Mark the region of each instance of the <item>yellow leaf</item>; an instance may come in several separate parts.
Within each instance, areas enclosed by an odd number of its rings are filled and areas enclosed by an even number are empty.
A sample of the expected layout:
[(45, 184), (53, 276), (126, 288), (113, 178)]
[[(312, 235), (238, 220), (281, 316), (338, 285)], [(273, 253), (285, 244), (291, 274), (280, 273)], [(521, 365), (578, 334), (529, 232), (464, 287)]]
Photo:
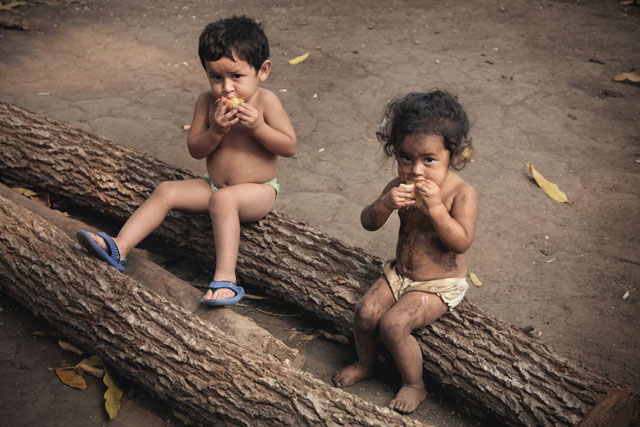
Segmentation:
[(72, 370), (67, 370), (60, 368), (56, 368), (55, 371), (60, 380), (65, 384), (76, 389), (85, 390), (87, 387), (86, 383), (83, 377), (77, 374)]
[(532, 163), (526, 163), (529, 170), (539, 187), (542, 188), (545, 193), (554, 200), (558, 202), (564, 203), (568, 201), (566, 194), (560, 190), (558, 186), (544, 178), (540, 173), (535, 170)]
[(308, 52), (304, 54), (289, 60), (288, 63), (292, 65), (298, 64), (305, 60), (309, 55), (310, 53)]
[(469, 272), (469, 277), (471, 281), (474, 285), (479, 287), (483, 285), (482, 281), (481, 281), (475, 273), (471, 272)]
[(636, 71), (634, 72), (624, 72), (614, 76), (613, 80), (616, 81), (621, 81), (628, 80), (634, 83), (640, 83), (640, 73)]
[(105, 371), (103, 379), (104, 384), (108, 387), (106, 392), (104, 394), (105, 404), (105, 408), (109, 416), (110, 420), (112, 420), (116, 417), (119, 410), (121, 406), (122, 390), (117, 386), (108, 372), (105, 367)]
[(68, 351), (75, 353), (79, 355), (83, 354), (83, 351), (79, 349), (71, 344), (61, 340), (57, 340), (59, 345), (63, 350)]

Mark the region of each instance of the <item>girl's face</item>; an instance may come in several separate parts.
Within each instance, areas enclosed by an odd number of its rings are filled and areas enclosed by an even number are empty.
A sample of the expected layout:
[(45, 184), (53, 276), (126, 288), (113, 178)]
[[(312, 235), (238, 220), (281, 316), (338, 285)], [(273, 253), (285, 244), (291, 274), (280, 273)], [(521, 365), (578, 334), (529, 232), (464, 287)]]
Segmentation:
[(406, 135), (398, 150), (396, 157), (398, 164), (398, 174), (403, 183), (420, 181), (425, 180), (431, 180), (439, 186), (443, 183), (448, 173), (450, 161), (450, 153), (445, 147), (443, 138), (441, 136), (429, 134)]

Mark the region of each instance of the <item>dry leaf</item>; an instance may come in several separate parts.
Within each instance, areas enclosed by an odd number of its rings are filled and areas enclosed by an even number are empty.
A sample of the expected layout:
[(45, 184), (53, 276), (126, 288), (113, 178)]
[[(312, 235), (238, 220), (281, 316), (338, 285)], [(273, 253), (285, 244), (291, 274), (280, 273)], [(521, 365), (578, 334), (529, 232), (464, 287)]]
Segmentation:
[(11, 3), (5, 4), (0, 4), (0, 10), (7, 10), (15, 7), (27, 5), (27, 3), (22, 1), (12, 1)]
[(79, 369), (97, 378), (102, 378), (104, 374), (104, 370), (98, 367), (103, 366), (103, 363), (101, 357), (96, 355), (94, 355), (84, 359), (76, 365), (74, 367), (75, 369)]
[(614, 82), (615, 81), (623, 81), (627, 80), (634, 83), (640, 83), (640, 73), (636, 71), (633, 72), (624, 72), (617, 75), (613, 77)]
[(532, 163), (526, 163), (529, 170), (536, 182), (543, 190), (547, 195), (558, 202), (565, 203), (568, 201), (566, 194), (560, 190), (558, 186), (544, 178), (541, 174), (536, 171)]
[(183, 130), (189, 130), (191, 129), (191, 125), (190, 124), (186, 124), (182, 126)]
[(474, 285), (479, 287), (483, 285), (483, 283), (474, 272), (469, 272), (469, 276), (470, 280)]
[(121, 406), (121, 400), (123, 392), (115, 383), (110, 375), (106, 369), (105, 370), (103, 381), (106, 386), (107, 386), (107, 390), (104, 394), (105, 404), (105, 408), (109, 416), (110, 420), (112, 420), (116, 417), (119, 410)]
[(57, 338), (58, 336), (58, 334), (54, 332), (44, 331), (34, 331), (30, 334), (35, 337), (46, 338)]
[(69, 369), (56, 368), (55, 371), (58, 377), (64, 384), (77, 389), (84, 390), (88, 387), (83, 377), (75, 373), (73, 370)]
[(79, 349), (71, 344), (61, 340), (58, 340), (59, 347), (66, 351), (68, 351), (81, 355), (83, 354), (83, 351)]
[(289, 60), (288, 63), (292, 65), (295, 65), (300, 63), (306, 59), (307, 59), (310, 53), (308, 52), (304, 54)]
[(471, 158), (472, 154), (472, 150), (468, 147), (465, 147), (461, 154), (461, 157), (467, 160)]
[(320, 331), (325, 338), (347, 345), (349, 344), (349, 341), (347, 337), (343, 335), (338, 334), (334, 334), (324, 331)]
[(13, 190), (19, 193), (28, 198), (30, 198), (37, 195), (37, 193), (29, 189), (23, 188), (13, 188)]

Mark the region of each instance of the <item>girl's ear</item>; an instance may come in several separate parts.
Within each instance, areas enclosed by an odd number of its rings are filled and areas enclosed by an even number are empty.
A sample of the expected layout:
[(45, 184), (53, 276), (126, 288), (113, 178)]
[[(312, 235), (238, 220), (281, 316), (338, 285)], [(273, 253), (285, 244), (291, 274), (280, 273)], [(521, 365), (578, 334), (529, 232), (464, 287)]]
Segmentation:
[(264, 82), (267, 78), (270, 73), (272, 65), (272, 62), (269, 60), (265, 60), (264, 62), (258, 71), (258, 77), (261, 82)]

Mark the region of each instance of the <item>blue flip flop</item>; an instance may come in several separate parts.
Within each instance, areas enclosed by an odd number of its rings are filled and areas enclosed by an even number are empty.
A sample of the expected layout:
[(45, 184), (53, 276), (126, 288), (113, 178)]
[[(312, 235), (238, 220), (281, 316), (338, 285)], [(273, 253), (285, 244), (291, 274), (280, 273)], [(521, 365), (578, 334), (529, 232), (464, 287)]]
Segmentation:
[(213, 281), (209, 284), (208, 288), (213, 290), (222, 289), (220, 288), (230, 289), (236, 293), (234, 297), (226, 299), (213, 299), (207, 300), (203, 298), (200, 299), (200, 302), (207, 305), (217, 306), (230, 305), (237, 303), (245, 294), (243, 287), (239, 286), (235, 283), (227, 281)]
[(83, 230), (79, 230), (76, 234), (76, 237), (79, 243), (91, 254), (97, 258), (102, 260), (121, 271), (124, 271), (124, 265), (127, 260), (120, 260), (120, 254), (116, 244), (110, 236), (103, 232), (96, 233), (96, 234), (104, 239), (109, 249), (108, 253), (98, 245), (91, 237), (89, 233)]

